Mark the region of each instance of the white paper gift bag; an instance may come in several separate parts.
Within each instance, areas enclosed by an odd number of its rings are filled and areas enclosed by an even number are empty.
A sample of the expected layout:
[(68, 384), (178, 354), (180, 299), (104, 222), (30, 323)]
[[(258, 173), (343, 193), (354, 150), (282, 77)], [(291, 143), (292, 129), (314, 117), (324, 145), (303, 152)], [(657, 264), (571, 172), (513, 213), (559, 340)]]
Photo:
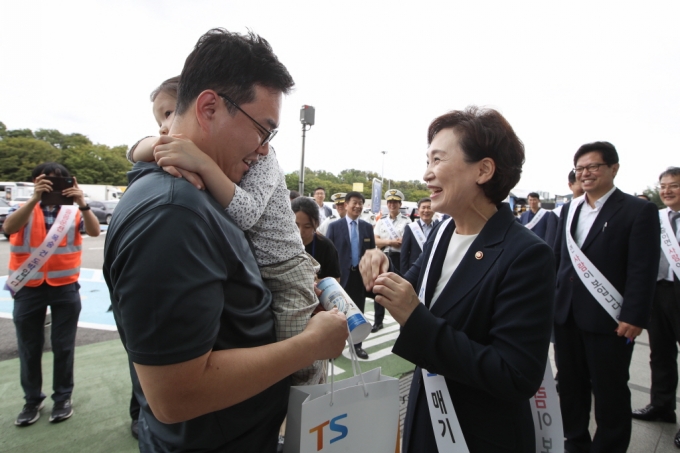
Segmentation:
[(395, 453), (399, 440), (399, 381), (395, 378), (382, 375), (380, 367), (338, 382), (307, 386), (295, 386), (290, 389), (284, 448), (284, 453), (325, 453), (348, 452)]

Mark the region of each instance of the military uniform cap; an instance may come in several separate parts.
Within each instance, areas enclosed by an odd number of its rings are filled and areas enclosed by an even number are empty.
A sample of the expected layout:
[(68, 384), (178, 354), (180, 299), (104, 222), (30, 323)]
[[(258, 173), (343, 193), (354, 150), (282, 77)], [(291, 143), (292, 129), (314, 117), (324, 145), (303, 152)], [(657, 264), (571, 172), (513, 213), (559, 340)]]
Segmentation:
[(336, 204), (339, 203), (345, 203), (345, 201), (346, 193), (336, 193), (331, 196), (331, 201)]
[(390, 201), (394, 200), (395, 201), (400, 201), (400, 202), (404, 200), (404, 196), (402, 192), (396, 189), (390, 189), (385, 192), (385, 200)]

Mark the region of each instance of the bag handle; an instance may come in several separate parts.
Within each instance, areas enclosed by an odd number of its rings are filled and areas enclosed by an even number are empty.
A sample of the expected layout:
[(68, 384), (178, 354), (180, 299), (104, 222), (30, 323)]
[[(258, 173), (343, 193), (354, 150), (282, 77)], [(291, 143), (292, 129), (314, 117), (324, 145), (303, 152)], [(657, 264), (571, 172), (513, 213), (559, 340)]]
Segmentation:
[[(348, 348), (350, 353), (350, 357), (352, 365), (353, 373), (356, 378), (357, 374), (356, 371), (357, 368), (359, 370), (359, 375), (364, 392), (364, 396), (367, 398), (369, 395), (363, 375), (360, 366), (358, 357), (354, 348), (354, 342), (352, 341), (351, 332), (348, 327), (349, 336), (348, 341), (349, 345)], [(334, 359), (331, 359), (331, 391), (330, 406), (333, 406), (334, 384)], [(356, 369), (355, 369), (355, 363), (356, 365)]]

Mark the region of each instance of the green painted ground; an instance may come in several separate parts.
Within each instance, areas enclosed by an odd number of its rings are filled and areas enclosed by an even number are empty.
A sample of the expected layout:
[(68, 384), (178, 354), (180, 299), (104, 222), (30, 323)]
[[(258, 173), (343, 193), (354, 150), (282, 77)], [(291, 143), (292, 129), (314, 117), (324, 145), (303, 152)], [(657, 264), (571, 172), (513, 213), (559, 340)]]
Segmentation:
[[(369, 353), (369, 360), (360, 360), (360, 366), (362, 371), (366, 371), (381, 366), (383, 374), (399, 378), (405, 373), (413, 371), (415, 367), (413, 364), (391, 353), (392, 348), (399, 333), (399, 324), (387, 313), (384, 322), (384, 328), (376, 333), (370, 335), (363, 343), (363, 348)], [(344, 349), (343, 356), (335, 360), (335, 374), (337, 379), (343, 379), (352, 375), (352, 370), (348, 348)], [(367, 300), (365, 309), (367, 318), (372, 324), (373, 320), (373, 302)]]
[[(48, 395), (40, 420), (28, 427), (19, 428), (14, 426), (14, 420), (24, 404), (19, 379), (19, 360), (15, 359), (0, 362), (0, 452), (25, 453), (62, 452), (113, 453), (130, 453), (138, 451), (136, 441), (131, 437), (128, 410), (131, 388), (126, 356), (119, 339), (77, 347), (75, 363), (74, 417), (56, 425), (48, 422), (52, 402), (49, 396), (51, 385), (52, 353), (46, 353), (43, 358), (44, 390)], [(364, 342), (364, 348), (369, 354), (369, 361), (361, 361), (362, 372), (381, 366), (383, 374), (398, 377), (412, 370), (415, 366), (389, 353), (398, 333), (398, 326), (391, 317), (386, 317), (385, 329), (371, 335)], [(352, 371), (347, 348), (342, 357), (336, 360), (336, 379), (342, 379), (350, 376)], [(372, 321), (373, 304), (366, 303), (367, 318)]]

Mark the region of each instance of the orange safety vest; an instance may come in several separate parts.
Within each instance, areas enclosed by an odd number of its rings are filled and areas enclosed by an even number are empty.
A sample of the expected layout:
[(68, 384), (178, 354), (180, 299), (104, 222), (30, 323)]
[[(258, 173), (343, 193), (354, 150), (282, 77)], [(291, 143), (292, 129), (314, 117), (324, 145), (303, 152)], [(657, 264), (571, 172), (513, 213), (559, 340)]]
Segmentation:
[[(75, 218), (66, 235), (53, 254), (43, 266), (24, 286), (31, 287), (36, 287), (45, 282), (52, 286), (63, 286), (78, 281), (81, 263), (82, 237), (79, 230), (81, 215), (78, 211)], [(16, 233), (10, 235), (10, 252), (9, 271), (10, 275), (20, 267), (29, 257), (32, 252), (41, 245), (47, 234), (44, 215), (40, 204), (36, 204), (28, 223)]]

